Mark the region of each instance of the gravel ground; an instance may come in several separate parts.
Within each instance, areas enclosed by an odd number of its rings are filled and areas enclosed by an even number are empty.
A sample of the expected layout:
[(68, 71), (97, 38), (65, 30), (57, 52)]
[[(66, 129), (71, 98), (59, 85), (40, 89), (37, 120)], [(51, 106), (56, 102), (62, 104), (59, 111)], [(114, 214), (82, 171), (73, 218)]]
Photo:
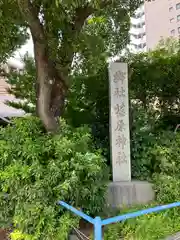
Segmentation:
[(173, 236), (167, 238), (164, 240), (180, 240), (180, 232), (178, 233)]

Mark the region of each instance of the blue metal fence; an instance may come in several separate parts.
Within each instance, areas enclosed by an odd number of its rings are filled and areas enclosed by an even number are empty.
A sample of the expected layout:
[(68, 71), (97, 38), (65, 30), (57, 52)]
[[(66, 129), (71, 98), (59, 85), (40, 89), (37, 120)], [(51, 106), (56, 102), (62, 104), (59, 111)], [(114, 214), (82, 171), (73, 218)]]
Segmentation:
[(80, 211), (73, 207), (62, 201), (59, 201), (59, 204), (72, 212), (77, 215), (84, 219), (90, 223), (94, 225), (94, 239), (97, 240), (102, 240), (103, 238), (102, 227), (106, 225), (119, 222), (132, 218), (134, 218), (147, 214), (158, 212), (168, 209), (180, 206), (180, 202), (177, 202), (169, 204), (146, 209), (130, 213), (103, 220), (99, 217), (97, 217), (93, 218)]

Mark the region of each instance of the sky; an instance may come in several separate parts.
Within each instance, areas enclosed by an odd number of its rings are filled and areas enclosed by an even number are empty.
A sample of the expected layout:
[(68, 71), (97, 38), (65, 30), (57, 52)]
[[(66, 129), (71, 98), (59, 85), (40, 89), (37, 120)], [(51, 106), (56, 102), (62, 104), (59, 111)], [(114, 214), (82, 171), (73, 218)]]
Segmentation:
[(16, 59), (21, 58), (22, 54), (23, 56), (28, 50), (28, 52), (32, 57), (34, 55), (33, 50), (33, 45), (32, 38), (30, 38), (26, 43), (25, 45), (21, 47), (17, 52), (16, 50), (15, 57)]
[(33, 43), (32, 38), (30, 38), (26, 43), (25, 45), (24, 45), (13, 54), (13, 55), (14, 56), (9, 59), (8, 60), (9, 63), (16, 64), (18, 68), (19, 65), (20, 67), (23, 66), (21, 59), (23, 55), (24, 56), (28, 51), (28, 53), (30, 56), (34, 56)]

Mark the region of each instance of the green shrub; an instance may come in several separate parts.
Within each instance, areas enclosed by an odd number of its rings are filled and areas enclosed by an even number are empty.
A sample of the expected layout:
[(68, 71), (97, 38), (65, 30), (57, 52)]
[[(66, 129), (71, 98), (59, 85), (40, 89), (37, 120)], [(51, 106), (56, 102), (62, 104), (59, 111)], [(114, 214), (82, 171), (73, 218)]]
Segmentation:
[[(104, 238), (106, 240), (118, 240), (122, 238), (122, 239), (129, 240), (160, 240), (179, 231), (180, 227), (180, 216), (178, 213), (176, 207), (175, 209), (167, 210), (162, 212), (146, 215), (133, 219), (126, 220), (125, 222), (114, 224), (107, 227)], [(156, 203), (154, 204), (143, 206), (141, 206), (125, 211), (125, 213), (130, 212), (136, 211), (141, 209), (145, 209), (151, 207), (159, 205), (160, 204)]]
[(180, 134), (178, 131), (177, 134), (176, 134), (172, 132), (165, 132), (163, 138), (162, 136), (161, 141), (159, 145), (156, 150), (156, 154), (158, 159), (160, 163), (160, 171), (161, 173), (166, 175), (180, 177)]
[(175, 176), (172, 176), (160, 174), (156, 174), (154, 178), (154, 187), (156, 194), (157, 201), (158, 201), (161, 203), (166, 203), (179, 202), (180, 200), (180, 190), (179, 192), (180, 186), (180, 179)]
[(108, 69), (106, 64), (96, 75), (87, 76), (83, 76), (79, 77), (75, 76), (72, 81), (72, 84), (68, 98), (67, 104), (64, 117), (67, 119), (68, 123), (75, 127), (80, 126), (83, 124), (87, 124), (91, 129), (94, 145), (98, 148), (102, 148), (103, 154), (107, 159), (107, 160), (110, 165), (110, 161), (109, 129), (109, 90)]
[(174, 134), (176, 133), (171, 132), (167, 132), (163, 139), (156, 149), (156, 157), (159, 164), (159, 166), (160, 174), (155, 173), (153, 177), (155, 192), (156, 190), (156, 196), (158, 201), (162, 203), (168, 203), (173, 202), (180, 201), (180, 194), (179, 190), (180, 186), (180, 133)]
[(131, 150), (132, 172), (132, 176), (136, 179), (147, 180), (151, 180), (154, 174), (162, 173), (166, 175), (180, 175), (180, 133), (175, 134), (174, 131), (158, 129), (160, 120), (157, 113), (150, 110), (147, 112), (141, 107), (137, 105), (133, 105), (133, 122), (131, 132)]
[[(128, 212), (132, 212), (141, 209), (157, 206), (161, 204), (166, 204), (180, 201), (180, 133), (175, 133), (171, 131), (166, 131), (155, 133), (153, 133), (153, 129), (147, 123), (145, 118), (139, 118), (133, 127), (134, 133), (133, 140), (135, 140), (132, 152), (135, 151), (136, 146), (137, 151), (133, 158), (134, 170), (140, 167), (140, 171), (134, 171), (134, 174), (140, 175), (142, 172), (142, 178), (147, 176), (153, 180), (157, 203), (147, 206), (142, 206), (126, 211), (122, 211), (121, 214)], [(104, 240), (117, 240), (121, 238), (129, 240), (155, 240), (162, 239), (179, 231), (180, 227), (180, 212), (178, 207), (158, 213), (146, 215), (134, 219), (130, 219), (122, 223), (119, 223), (106, 227)], [(143, 169), (148, 172), (143, 173)]]
[(131, 138), (131, 153), (132, 173), (132, 177), (136, 179), (143, 180), (147, 180), (152, 178), (153, 173), (158, 171), (158, 166), (154, 152), (154, 148), (155, 149), (158, 142), (158, 136), (156, 132), (155, 134), (153, 130), (155, 123), (155, 119), (157, 118), (154, 112), (150, 110), (148, 112), (142, 107), (138, 104), (132, 104), (131, 107), (132, 115)]
[(80, 208), (87, 213), (94, 215), (101, 210), (104, 204), (104, 200), (108, 175), (105, 161), (99, 152), (93, 149), (89, 131), (86, 127), (74, 129), (66, 125), (64, 121), (61, 121), (61, 134), (54, 136), (45, 134), (40, 122), (36, 117), (29, 117), (13, 121), (14, 124), (5, 128), (0, 130), (0, 209), (0, 219), (4, 220), (4, 224), (8, 224), (12, 223), (17, 230), (16, 233), (22, 233), (27, 235), (24, 239), (53, 240), (58, 239), (66, 239), (70, 226), (79, 222), (76, 218), (66, 214), (66, 211), (57, 205), (58, 200), (64, 201), (78, 208)]

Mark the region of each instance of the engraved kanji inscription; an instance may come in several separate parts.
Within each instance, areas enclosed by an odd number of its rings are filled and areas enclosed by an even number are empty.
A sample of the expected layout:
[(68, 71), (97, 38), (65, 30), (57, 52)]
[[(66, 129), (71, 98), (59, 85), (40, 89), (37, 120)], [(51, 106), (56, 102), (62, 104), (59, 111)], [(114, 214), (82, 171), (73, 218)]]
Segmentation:
[(117, 123), (115, 130), (116, 131), (120, 131), (121, 133), (124, 129), (125, 131), (125, 124), (123, 120), (118, 120)]
[(127, 141), (126, 136), (125, 138), (124, 133), (121, 137), (120, 134), (116, 139), (116, 146), (121, 147), (123, 150), (125, 148)]
[(124, 81), (126, 76), (126, 73), (119, 70), (119, 71), (116, 72), (113, 77), (113, 81), (116, 83), (121, 82), (123, 84)]
[(114, 96), (118, 98), (121, 97), (125, 97), (125, 90), (122, 86), (121, 88), (115, 88), (114, 92)]
[(125, 104), (123, 103), (121, 104), (116, 104), (114, 108), (115, 113), (117, 117), (124, 117), (126, 114)]
[(123, 164), (127, 164), (128, 160), (126, 154), (123, 152), (118, 152), (116, 160), (116, 164), (120, 165)]

